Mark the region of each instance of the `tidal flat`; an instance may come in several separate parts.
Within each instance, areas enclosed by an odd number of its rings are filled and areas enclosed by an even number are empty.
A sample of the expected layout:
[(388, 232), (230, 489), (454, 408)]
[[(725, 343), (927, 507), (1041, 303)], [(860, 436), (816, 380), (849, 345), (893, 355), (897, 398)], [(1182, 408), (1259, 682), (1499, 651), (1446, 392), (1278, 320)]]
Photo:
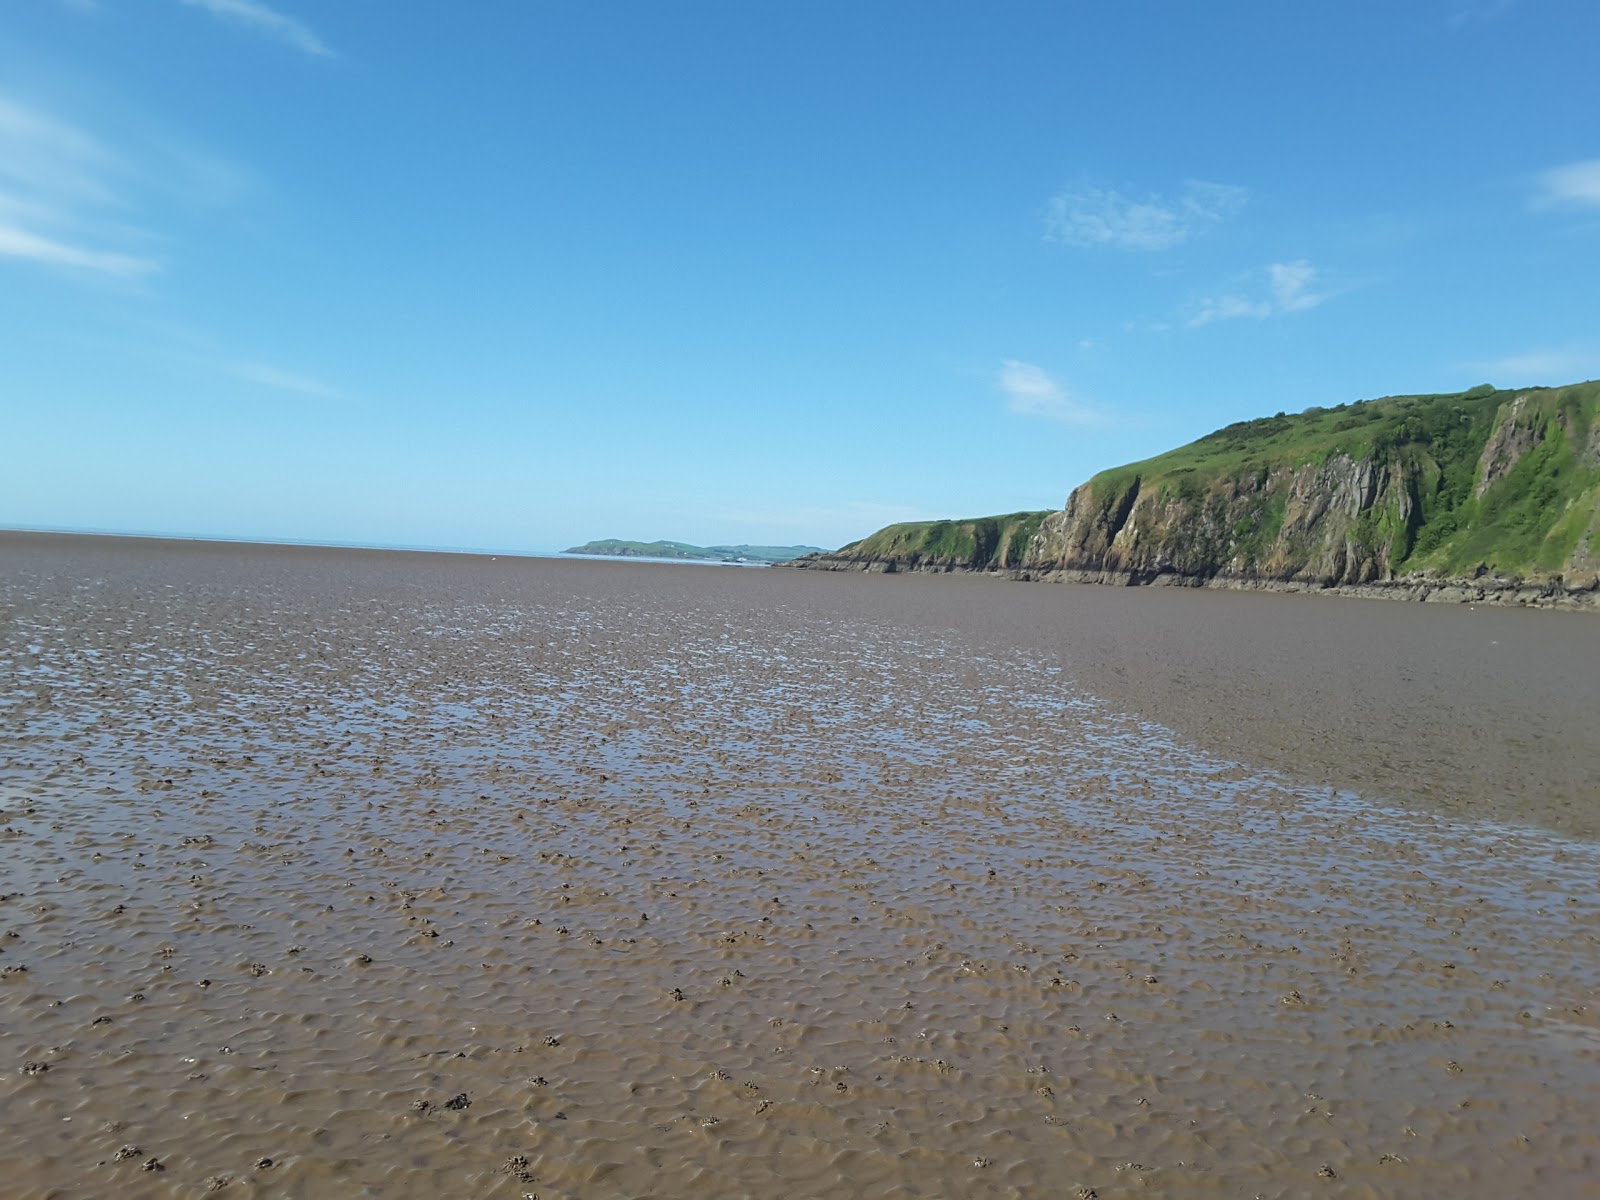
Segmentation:
[(0, 1190), (8, 1196), (697, 1197), (1600, 1197), (1600, 735), (1600, 622), (1588, 614), (1461, 610), (1337, 599), (294, 547), (0, 533)]

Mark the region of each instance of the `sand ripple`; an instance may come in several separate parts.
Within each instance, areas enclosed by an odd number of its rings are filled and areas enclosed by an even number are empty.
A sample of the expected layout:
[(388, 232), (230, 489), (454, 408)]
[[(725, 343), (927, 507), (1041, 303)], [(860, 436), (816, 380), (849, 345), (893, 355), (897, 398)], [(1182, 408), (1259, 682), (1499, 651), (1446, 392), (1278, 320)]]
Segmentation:
[(897, 610), (884, 583), (703, 569), (212, 547), (53, 543), (5, 548), (0, 653), (0, 1030), (0, 1173), (7, 1195), (506, 1196), (1598, 1196), (1600, 855), (1591, 843), (1373, 802), (1211, 756), (1163, 728), (1104, 704), (1053, 661)]

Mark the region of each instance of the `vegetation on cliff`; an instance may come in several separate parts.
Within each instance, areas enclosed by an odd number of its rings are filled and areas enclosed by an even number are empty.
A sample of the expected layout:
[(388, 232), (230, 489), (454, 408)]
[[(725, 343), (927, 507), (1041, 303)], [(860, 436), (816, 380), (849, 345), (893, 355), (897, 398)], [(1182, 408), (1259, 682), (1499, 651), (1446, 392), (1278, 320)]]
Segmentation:
[(1073, 493), (1065, 510), (1047, 520), (1029, 556), (1032, 565), (1149, 574), (1228, 575), (1359, 584), (1423, 570), (1459, 578), (1482, 569), (1531, 577), (1595, 571), (1600, 559), (1600, 382), (1559, 388), (1501, 391), (1485, 386), (1458, 394), (1403, 396), (1241, 422), (1164, 455), (1101, 473)]
[(1014, 569), (1021, 566), (1047, 512), (1037, 511), (969, 519), (898, 523), (886, 527), (867, 537), (844, 547), (828, 557), (859, 562), (892, 563), (910, 568)]
[(803, 545), (787, 546), (735, 545), (702, 546), (667, 540), (644, 542), (615, 539), (602, 539), (568, 549), (565, 553), (625, 557), (644, 557), (704, 561), (784, 563), (805, 555), (819, 553), (821, 548)]
[(1021, 570), (1118, 576), (1138, 583), (1164, 576), (1361, 585), (1415, 575), (1461, 578), (1490, 572), (1532, 580), (1560, 578), (1582, 587), (1600, 572), (1600, 381), (1563, 387), (1501, 391), (1486, 385), (1461, 393), (1393, 397), (1240, 422), (1160, 456), (1102, 472), (1074, 491), (1061, 512), (891, 526), (824, 558), (840, 566), (874, 562), (888, 566)]

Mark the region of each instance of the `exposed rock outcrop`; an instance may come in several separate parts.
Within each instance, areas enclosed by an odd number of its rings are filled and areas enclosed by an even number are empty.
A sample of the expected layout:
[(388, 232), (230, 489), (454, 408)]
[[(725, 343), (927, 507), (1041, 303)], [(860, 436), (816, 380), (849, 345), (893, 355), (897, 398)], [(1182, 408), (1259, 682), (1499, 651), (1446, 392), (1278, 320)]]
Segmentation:
[(1389, 576), (1395, 548), (1394, 537), (1375, 536), (1371, 513), (1388, 514), (1392, 533), (1408, 529), (1415, 508), (1402, 467), (1339, 453), (1321, 462), (1218, 481), (1198, 494), (1156, 485), (1146, 486), (1138, 475), (1125, 488), (1113, 485), (1108, 496), (1092, 482), (1074, 491), (1064, 510), (1044, 518), (1024, 566), (1031, 570), (1069, 569), (1110, 573), (1146, 583), (1168, 573), (1201, 580), (1223, 574), (1321, 585), (1362, 584)]
[[(979, 571), (1020, 578), (1289, 590), (1332, 589), (1366, 596), (1600, 608), (1600, 383), (1502, 393), (1486, 387), (1455, 395), (1400, 397), (1237, 424), (1158, 458), (1101, 473), (1073, 491), (1062, 511), (966, 521), (894, 525), (833, 554), (812, 556), (794, 565), (821, 569)], [(1025, 550), (1017, 554), (1018, 531), (1032, 526)], [(997, 553), (996, 522), (1005, 525), (1004, 549)]]
[(1544, 425), (1538, 407), (1530, 404), (1533, 396), (1526, 394), (1517, 397), (1501, 409), (1494, 428), (1479, 459), (1477, 474), (1478, 479), (1473, 492), (1474, 498), (1480, 498), (1511, 471), (1525, 454), (1544, 440)]

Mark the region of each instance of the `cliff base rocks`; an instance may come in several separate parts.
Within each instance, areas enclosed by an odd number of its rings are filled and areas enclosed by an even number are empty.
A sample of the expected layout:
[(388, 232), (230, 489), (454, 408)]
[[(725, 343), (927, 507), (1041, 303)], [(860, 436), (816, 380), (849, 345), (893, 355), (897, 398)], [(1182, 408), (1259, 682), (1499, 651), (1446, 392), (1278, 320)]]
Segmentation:
[(1164, 455), (1101, 473), (1073, 491), (1062, 511), (893, 525), (833, 553), (798, 559), (795, 567), (881, 571), (971, 571), (1017, 578), (1136, 585), (1204, 586), (1340, 594), (1425, 601), (1600, 609), (1600, 382), (1503, 392), (1487, 386), (1456, 394), (1395, 397), (1238, 423)]

